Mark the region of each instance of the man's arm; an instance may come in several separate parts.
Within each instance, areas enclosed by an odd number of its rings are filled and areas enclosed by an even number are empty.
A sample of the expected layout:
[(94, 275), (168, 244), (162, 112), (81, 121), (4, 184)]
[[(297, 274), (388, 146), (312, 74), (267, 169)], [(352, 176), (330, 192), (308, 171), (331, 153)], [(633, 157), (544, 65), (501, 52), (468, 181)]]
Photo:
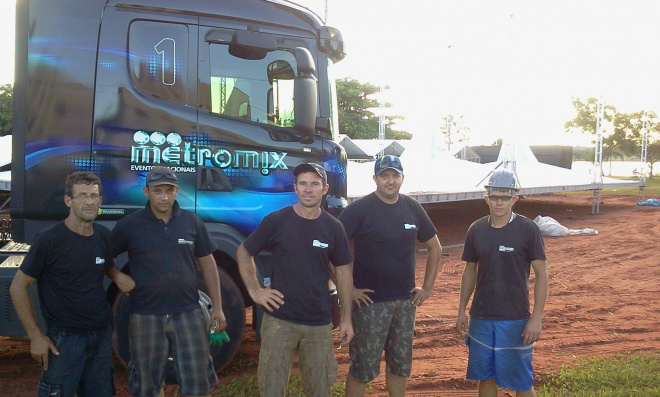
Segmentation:
[(351, 263), (346, 265), (336, 267), (335, 269), (337, 284), (337, 288), (341, 310), (341, 320), (338, 334), (340, 345), (348, 345), (352, 339), (354, 335), (351, 316), (353, 287), (353, 264)]
[(227, 326), (225, 316), (222, 310), (221, 290), (219, 277), (215, 260), (212, 254), (206, 256), (197, 258), (198, 265), (202, 273), (203, 278), (208, 294), (212, 301), (213, 308), (210, 317), (211, 324), (214, 325), (217, 321), (218, 327), (214, 329), (214, 332), (221, 332), (225, 330)]
[(253, 256), (244, 248), (242, 243), (237, 250), (237, 261), (241, 277), (248, 292), (254, 302), (263, 306), (267, 311), (271, 312), (284, 304), (282, 292), (269, 288), (261, 288), (257, 278), (255, 261)]
[(466, 262), (466, 264), (462, 275), (460, 293), (458, 313), (456, 324), (456, 329), (459, 334), (463, 335), (468, 329), (468, 320), (465, 313), (469, 300), (473, 293), (476, 285), (477, 271), (478, 267), (476, 262)]
[(413, 305), (417, 306), (421, 306), (426, 299), (431, 295), (437, 274), (442, 251), (441, 245), (436, 235), (435, 235), (424, 243), (428, 251), (424, 281), (422, 288), (416, 287), (410, 292), (414, 293), (412, 301)]
[(540, 340), (542, 329), (542, 317), (548, 293), (548, 277), (546, 260), (540, 259), (530, 262), (535, 274), (534, 299), (533, 311), (529, 320), (526, 325), (522, 335), (524, 344), (528, 345)]
[(56, 355), (60, 355), (52, 341), (45, 335), (39, 329), (29, 295), (29, 287), (36, 280), (25, 274), (19, 269), (14, 277), (10, 289), (10, 293), (18, 316), (31, 341), (31, 354), (34, 359), (42, 365), (44, 370), (48, 370), (49, 350)]
[(114, 266), (105, 272), (105, 273), (115, 284), (121, 292), (128, 296), (129, 296), (132, 291), (135, 287), (135, 283), (132, 277), (120, 271)]

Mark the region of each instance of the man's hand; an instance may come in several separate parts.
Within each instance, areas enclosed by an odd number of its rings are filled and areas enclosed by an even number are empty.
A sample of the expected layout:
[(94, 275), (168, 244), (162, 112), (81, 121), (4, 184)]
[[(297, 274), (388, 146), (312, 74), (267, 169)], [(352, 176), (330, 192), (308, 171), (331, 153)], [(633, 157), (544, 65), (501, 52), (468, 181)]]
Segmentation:
[(118, 272), (115, 276), (113, 280), (119, 289), (124, 295), (129, 296), (132, 291), (135, 287), (135, 283), (131, 276), (121, 272)]
[(55, 355), (59, 355), (59, 353), (52, 341), (45, 335), (41, 334), (40, 336), (35, 337), (31, 339), (31, 354), (34, 359), (42, 366), (44, 370), (48, 370), (49, 362), (49, 350)]
[(431, 295), (432, 289), (426, 289), (418, 287), (416, 287), (411, 290), (411, 293), (413, 293), (412, 304), (415, 306), (421, 306), (426, 299)]
[(210, 315), (210, 321), (212, 328), (217, 324), (217, 328), (213, 329), (213, 333), (220, 333), (226, 330), (227, 326), (226, 319), (221, 307), (214, 307)]
[(340, 346), (348, 346), (354, 335), (354, 331), (351, 319), (342, 319), (339, 327), (338, 334), (338, 338)]
[(524, 345), (529, 345), (540, 340), (541, 336), (542, 326), (542, 322), (541, 318), (531, 317), (528, 321), (521, 336), (522, 336)]
[(468, 324), (469, 326), (467, 315), (466, 317), (465, 313), (462, 312), (458, 314), (456, 322), (456, 331), (462, 336), (464, 336), (468, 331)]
[(251, 291), (250, 295), (255, 303), (262, 305), (267, 311), (272, 312), (272, 311), (280, 308), (280, 306), (284, 304), (283, 295), (280, 291), (269, 288), (258, 288), (255, 290)]
[(373, 303), (372, 299), (366, 293), (373, 293), (375, 290), (367, 289), (359, 289), (354, 287), (352, 293), (352, 299), (359, 309), (362, 304), (368, 306)]

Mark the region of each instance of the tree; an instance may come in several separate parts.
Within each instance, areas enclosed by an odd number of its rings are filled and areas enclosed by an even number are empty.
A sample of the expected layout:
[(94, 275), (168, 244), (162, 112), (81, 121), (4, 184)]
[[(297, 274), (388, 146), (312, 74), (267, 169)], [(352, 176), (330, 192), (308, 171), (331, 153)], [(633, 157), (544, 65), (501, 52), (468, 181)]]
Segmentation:
[(441, 131), (445, 136), (445, 140), (448, 145), (465, 142), (469, 141), (470, 129), (466, 124), (462, 114), (450, 114), (443, 118), (441, 124)]
[[(372, 111), (379, 107), (378, 101), (369, 97), (380, 91), (379, 87), (370, 83), (363, 84), (356, 80), (349, 78), (345, 78), (336, 81), (337, 87), (337, 93), (339, 116), (339, 132), (348, 136), (352, 139), (373, 139), (378, 138), (379, 117)], [(385, 116), (385, 138), (390, 139), (411, 139), (412, 135), (405, 131), (394, 130), (395, 120), (405, 118), (402, 116)], [(393, 106), (387, 102), (386, 107)]]
[[(595, 136), (597, 134), (596, 127), (597, 121), (598, 99), (594, 98), (588, 98), (584, 101), (580, 100), (580, 98), (574, 98), (572, 103), (576, 113), (576, 117), (572, 120), (566, 122), (564, 126), (566, 128), (566, 132), (577, 132), (588, 133)], [(612, 122), (612, 116), (617, 110), (612, 106), (606, 105), (604, 108), (604, 112), (603, 117), (605, 121)]]
[(0, 136), (11, 134), (12, 128), (13, 96), (13, 86), (10, 84), (7, 84), (0, 86)]
[(649, 174), (648, 172), (649, 179), (652, 179), (654, 174), (653, 171), (653, 166), (655, 162), (660, 162), (660, 140), (657, 140), (648, 144), (647, 151), (647, 163), (649, 166)]
[[(617, 156), (624, 158), (628, 156), (633, 156), (641, 152), (644, 117), (648, 118), (647, 122), (648, 132), (647, 162), (651, 171), (648, 177), (652, 177), (653, 163), (660, 161), (660, 128), (655, 113), (651, 112), (646, 116), (644, 111), (629, 113), (619, 113), (614, 106), (604, 106), (602, 123), (607, 126), (598, 131), (603, 134), (603, 158), (611, 160)], [(596, 128), (598, 99), (588, 97), (585, 101), (575, 98), (572, 103), (576, 111), (576, 118), (565, 123), (566, 132), (578, 131), (584, 133), (597, 134)]]
[(592, 147), (584, 147), (579, 146), (573, 147), (572, 154), (572, 161), (593, 161), (595, 154), (595, 149)]

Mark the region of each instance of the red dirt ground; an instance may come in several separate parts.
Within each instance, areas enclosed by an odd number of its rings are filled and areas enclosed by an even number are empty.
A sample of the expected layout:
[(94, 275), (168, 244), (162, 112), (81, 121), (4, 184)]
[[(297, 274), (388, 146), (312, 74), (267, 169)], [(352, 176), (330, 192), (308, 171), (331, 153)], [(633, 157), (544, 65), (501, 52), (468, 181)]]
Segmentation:
[[(604, 357), (633, 352), (660, 352), (660, 262), (658, 251), (660, 236), (660, 207), (635, 206), (637, 196), (601, 196), (600, 215), (591, 215), (592, 195), (563, 195), (529, 197), (516, 204), (515, 211), (532, 219), (538, 215), (551, 216), (564, 226), (574, 229), (592, 228), (600, 232), (594, 236), (545, 237), (550, 279), (550, 295), (545, 310), (543, 339), (536, 344), (534, 363), (538, 383), (564, 365), (572, 365), (585, 358)], [(445, 248), (433, 296), (418, 309), (413, 371), (407, 387), (409, 396), (476, 396), (476, 383), (464, 380), (467, 355), (463, 342), (454, 329), (463, 263), (460, 259), (463, 239), (469, 223), (488, 212), (485, 203), (478, 200), (430, 205), (428, 210), (439, 231), (440, 240)], [(0, 396), (21, 397), (34, 395), (39, 372), (37, 364), (29, 357), (29, 342), (0, 338)], [(219, 377), (223, 384), (244, 375), (255, 375), (258, 359), (258, 345), (249, 326), (244, 341), (235, 359)], [(117, 362), (115, 374), (118, 396), (127, 397), (125, 369)], [(345, 379), (349, 362), (347, 348), (337, 350), (341, 380)], [(372, 396), (386, 396), (383, 371), (369, 389)], [(426, 253), (417, 253), (417, 271), (418, 285), (423, 277)], [(516, 395), (509, 390), (500, 390), (500, 396)], [(177, 386), (167, 386), (167, 396), (171, 395)]]

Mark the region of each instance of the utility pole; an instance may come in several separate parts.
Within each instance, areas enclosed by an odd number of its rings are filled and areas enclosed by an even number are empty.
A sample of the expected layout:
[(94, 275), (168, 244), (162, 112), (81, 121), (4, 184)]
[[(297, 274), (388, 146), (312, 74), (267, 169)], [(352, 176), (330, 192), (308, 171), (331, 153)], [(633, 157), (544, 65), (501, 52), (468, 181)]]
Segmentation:
[(448, 153), (451, 153), (451, 132), (453, 120), (453, 118), (451, 114), (450, 113), (447, 117), (446, 128), (446, 137), (447, 149)]
[(646, 112), (645, 110), (642, 119), (642, 129), (641, 133), (642, 137), (640, 164), (640, 180), (642, 183), (639, 189), (639, 201), (643, 201), (645, 195), (644, 191), (646, 179), (647, 149), (648, 151), (648, 125), (649, 119), (647, 110)]
[(381, 142), (381, 149), (378, 155), (379, 157), (384, 155), (384, 150), (385, 144), (382, 142), (385, 138), (385, 114), (386, 102), (384, 96), (384, 91), (386, 88), (386, 86), (381, 85), (380, 88), (379, 104), (380, 109), (378, 131), (378, 138)]
[(594, 171), (595, 183), (599, 184), (598, 188), (594, 189), (594, 193), (592, 205), (592, 214), (598, 214), (599, 212), (601, 187), (602, 185), (602, 163), (603, 143), (602, 124), (605, 112), (604, 111), (604, 106), (602, 98), (597, 102), (596, 119), (596, 128), (597, 140), (595, 152)]

